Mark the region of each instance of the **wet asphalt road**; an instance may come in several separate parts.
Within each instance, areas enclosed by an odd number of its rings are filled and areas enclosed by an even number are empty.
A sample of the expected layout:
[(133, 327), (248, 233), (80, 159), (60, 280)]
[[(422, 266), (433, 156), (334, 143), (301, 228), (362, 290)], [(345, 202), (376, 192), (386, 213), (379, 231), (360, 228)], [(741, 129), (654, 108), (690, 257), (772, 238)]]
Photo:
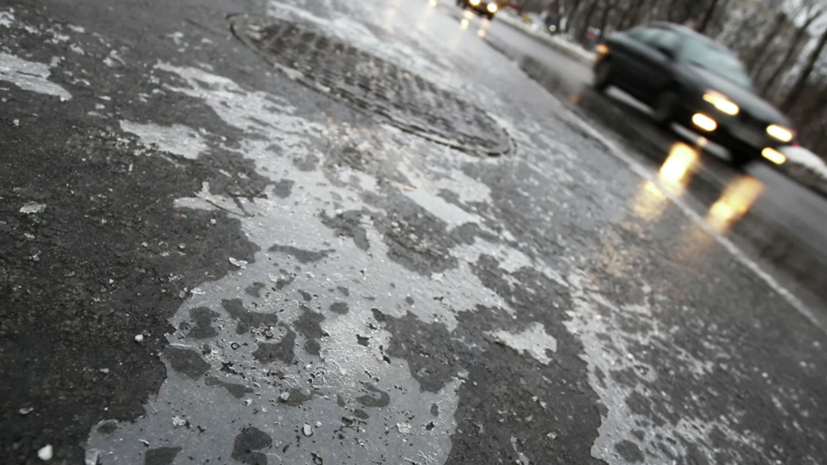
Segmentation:
[[(0, 350), (3, 463), (77, 463), (418, 464), (537, 463), (821, 463), (827, 454), (827, 360), (819, 310), (781, 278), (784, 269), (758, 265), (741, 232), (765, 197), (751, 180), (734, 181), (708, 201), (683, 183), (695, 154), (688, 146), (669, 151), (671, 163), (652, 162), (646, 148), (624, 142), (547, 91), (484, 41), (497, 27), (418, 0), (322, 1), (206, 0), (160, 5), (150, 1), (5, 1), (0, 6), (0, 166)], [(455, 149), (445, 128), (477, 130), (492, 121), (500, 128), (473, 141), (478, 145), (505, 130), (513, 150), (495, 158)], [(263, 49), (245, 47), (229, 30), (245, 12), (256, 26), (245, 30)], [(267, 17), (294, 23), (304, 32), (279, 43)], [(288, 46), (314, 57), (306, 62), (271, 58), (266, 51)], [(386, 88), (358, 79), (369, 72), (394, 77)], [(312, 54), (333, 42), (348, 44), (339, 54)], [(353, 74), (327, 74), (342, 59)], [(404, 103), (375, 116), (382, 102)], [(333, 39), (303, 46), (319, 34)]]
[[(717, 230), (730, 237), (745, 252), (803, 300), (823, 325), (827, 324), (827, 200), (824, 195), (807, 188), (764, 163), (754, 163), (741, 172), (729, 167), (726, 150), (713, 144), (702, 147), (698, 145), (698, 135), (679, 127), (674, 133), (662, 131), (650, 124), (649, 109), (618, 89), (610, 89), (607, 97), (595, 94), (590, 88), (592, 73), (588, 66), (559, 52), (504, 23), (497, 21), (484, 24), (486, 31), (485, 40), (502, 53), (538, 78), (542, 85), (562, 99), (571, 101), (575, 111), (617, 137), (621, 143), (631, 147), (630, 154), (643, 165), (660, 172), (660, 178), (670, 185), (674, 193), (688, 202), (698, 214), (712, 218)], [(727, 203), (737, 203), (735, 213), (714, 208)], [(458, 9), (453, 12), (459, 21), (464, 17)], [(682, 143), (693, 150), (684, 150)]]

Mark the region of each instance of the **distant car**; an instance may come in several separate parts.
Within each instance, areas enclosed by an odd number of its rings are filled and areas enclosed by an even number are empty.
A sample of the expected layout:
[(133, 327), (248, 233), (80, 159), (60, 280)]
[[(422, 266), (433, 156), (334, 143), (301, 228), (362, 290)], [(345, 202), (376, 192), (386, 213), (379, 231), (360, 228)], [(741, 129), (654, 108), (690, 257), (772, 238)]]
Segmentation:
[(806, 148), (799, 146), (787, 146), (779, 149), (786, 157), (785, 169), (792, 177), (806, 185), (823, 188), (827, 186), (827, 165), (821, 157)]
[(669, 23), (655, 23), (623, 32), (609, 34), (603, 43), (597, 46), (597, 57), (594, 67), (594, 87), (601, 91), (613, 84), (652, 107), (655, 121), (666, 128), (673, 122), (692, 128), (710, 140), (729, 149), (733, 165), (740, 167), (754, 160), (763, 158), (780, 165), (787, 159), (778, 149), (794, 140), (795, 133), (786, 117), (754, 92), (749, 76), (741, 62), (731, 51), (689, 28)]
[(465, 9), (467, 8), (473, 10), (482, 16), (492, 20), (499, 8), (497, 0), (457, 0), (457, 5)]

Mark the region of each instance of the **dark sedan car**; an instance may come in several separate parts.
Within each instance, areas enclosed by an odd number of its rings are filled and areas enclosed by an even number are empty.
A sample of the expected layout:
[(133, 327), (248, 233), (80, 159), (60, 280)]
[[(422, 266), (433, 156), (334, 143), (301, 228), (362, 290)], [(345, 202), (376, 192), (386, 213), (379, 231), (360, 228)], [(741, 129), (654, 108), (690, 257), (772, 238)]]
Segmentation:
[(782, 164), (787, 160), (778, 148), (791, 143), (795, 136), (786, 117), (770, 104), (755, 94), (745, 68), (735, 55), (724, 47), (688, 28), (670, 23), (656, 23), (627, 31), (608, 35), (604, 43), (597, 47), (598, 56), (594, 65), (595, 89), (602, 90), (613, 84), (652, 107), (655, 121), (666, 128), (673, 122), (693, 129), (730, 150), (733, 165), (741, 166), (755, 159), (766, 159), (776, 164)]
[(457, 0), (457, 5), (463, 8), (469, 8), (475, 11), (479, 14), (488, 18), (488, 19), (492, 19), (499, 8), (497, 0)]

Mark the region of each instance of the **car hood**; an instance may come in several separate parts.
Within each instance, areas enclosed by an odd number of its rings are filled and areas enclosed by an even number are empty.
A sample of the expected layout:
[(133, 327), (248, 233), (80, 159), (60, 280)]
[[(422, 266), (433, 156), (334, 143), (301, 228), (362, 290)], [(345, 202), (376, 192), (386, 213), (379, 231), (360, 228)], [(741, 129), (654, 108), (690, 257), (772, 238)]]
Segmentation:
[(744, 88), (735, 83), (701, 67), (690, 65), (695, 74), (699, 77), (701, 82), (705, 83), (707, 88), (718, 92), (726, 96), (740, 107), (744, 111), (753, 117), (769, 123), (775, 123), (787, 126), (790, 124), (787, 118), (778, 110), (774, 106), (757, 95), (750, 90)]

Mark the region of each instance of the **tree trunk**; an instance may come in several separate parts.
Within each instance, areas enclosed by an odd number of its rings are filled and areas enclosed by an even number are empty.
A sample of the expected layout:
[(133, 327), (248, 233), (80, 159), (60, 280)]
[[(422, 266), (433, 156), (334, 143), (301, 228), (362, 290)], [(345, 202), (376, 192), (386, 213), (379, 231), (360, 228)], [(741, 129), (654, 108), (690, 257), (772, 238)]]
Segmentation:
[(566, 25), (563, 32), (569, 32), (575, 19), (582, 0), (575, 0), (572, 5), (571, 10), (567, 14), (567, 18)]
[(641, 5), (646, 2), (642, 0), (637, 1), (633, 1), (629, 7), (625, 9), (618, 24), (617, 30), (624, 30), (628, 29), (637, 22), (640, 9)]
[(590, 5), (582, 22), (578, 22), (581, 29), (578, 32), (578, 39), (581, 44), (585, 44), (585, 41), (588, 30), (589, 25), (597, 9), (600, 0), (593, 0)]
[(807, 30), (816, 19), (821, 16), (821, 12), (809, 17), (808, 18), (804, 25), (797, 29), (790, 46), (786, 52), (782, 61), (771, 73), (769, 77), (761, 87), (761, 94), (766, 96), (767, 93), (777, 80), (789, 66), (791, 61), (796, 57), (796, 49), (801, 45), (801, 41), (806, 37), (808, 37)]
[(719, 0), (712, 0), (710, 4), (706, 10), (702, 19), (699, 24), (697, 29), (699, 33), (704, 34), (710, 25), (711, 21), (713, 17), (718, 4)]
[(788, 113), (796, 103), (805, 87), (807, 81), (812, 73), (819, 58), (827, 42), (827, 28), (822, 33), (818, 43), (813, 51), (810, 55), (806, 64), (786, 98), (781, 107), (782, 111)]
[(751, 73), (758, 61), (766, 52), (772, 42), (776, 37), (784, 23), (786, 16), (784, 13), (778, 13), (776, 19), (770, 32), (765, 35), (759, 46), (750, 51), (750, 56), (745, 62), (746, 67)]
[(669, 21), (673, 22), (677, 22), (676, 19), (676, 14), (675, 14), (677, 10), (676, 6), (677, 0), (670, 0), (667, 11), (667, 17)]
[(616, 6), (616, 0), (604, 5), (603, 15), (602, 13), (599, 27), (600, 31), (600, 34), (598, 38), (598, 44), (602, 41), (608, 21), (609, 16)]

